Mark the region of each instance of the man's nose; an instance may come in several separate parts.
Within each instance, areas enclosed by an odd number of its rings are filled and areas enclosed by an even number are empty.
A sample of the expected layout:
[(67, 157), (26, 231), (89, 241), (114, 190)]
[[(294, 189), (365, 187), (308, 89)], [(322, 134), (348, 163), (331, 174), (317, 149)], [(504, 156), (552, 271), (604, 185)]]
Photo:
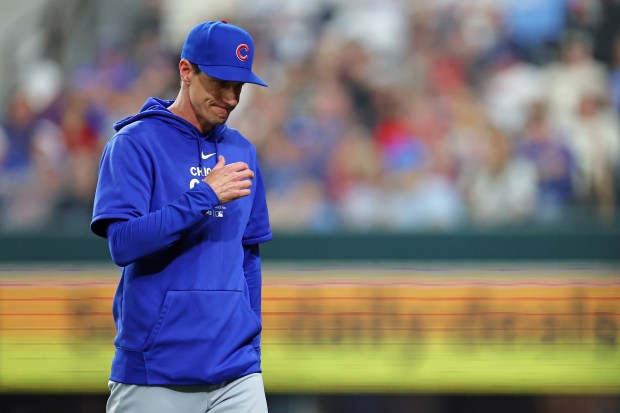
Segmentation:
[(234, 88), (225, 88), (222, 93), (222, 95), (224, 102), (232, 107), (235, 107), (239, 102), (239, 94), (236, 92)]

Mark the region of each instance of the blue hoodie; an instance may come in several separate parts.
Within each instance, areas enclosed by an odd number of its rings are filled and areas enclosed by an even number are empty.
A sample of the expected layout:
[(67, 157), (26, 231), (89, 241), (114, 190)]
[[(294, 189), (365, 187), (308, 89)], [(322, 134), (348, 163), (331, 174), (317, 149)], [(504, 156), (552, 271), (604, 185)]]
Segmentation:
[[(115, 124), (116, 134), (106, 145), (101, 159), (91, 229), (97, 235), (108, 238), (113, 259), (121, 268), (121, 278), (113, 301), (113, 315), (117, 327), (116, 348), (110, 379), (116, 382), (145, 385), (195, 385), (220, 383), (260, 371), (260, 267), (258, 244), (271, 239), (264, 189), (255, 147), (236, 130), (220, 125), (204, 136), (191, 124), (166, 109), (173, 102), (149, 98), (139, 113)], [(250, 195), (222, 205), (213, 190), (202, 180), (216, 164), (218, 155), (224, 155), (227, 163), (244, 161), (255, 174)]]

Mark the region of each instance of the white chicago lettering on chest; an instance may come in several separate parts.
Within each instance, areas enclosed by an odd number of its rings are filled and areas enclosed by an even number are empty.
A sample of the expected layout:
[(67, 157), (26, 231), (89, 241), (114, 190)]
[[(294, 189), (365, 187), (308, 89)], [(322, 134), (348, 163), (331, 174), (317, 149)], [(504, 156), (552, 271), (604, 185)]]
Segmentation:
[(190, 167), (190, 173), (192, 176), (201, 177), (205, 177), (211, 172), (211, 168), (192, 166), (194, 167)]

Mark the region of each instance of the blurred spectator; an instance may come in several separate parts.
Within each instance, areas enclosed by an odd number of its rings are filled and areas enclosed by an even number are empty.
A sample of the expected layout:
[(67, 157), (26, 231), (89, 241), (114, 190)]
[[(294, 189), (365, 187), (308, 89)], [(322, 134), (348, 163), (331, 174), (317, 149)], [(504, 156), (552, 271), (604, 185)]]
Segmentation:
[(512, 142), (497, 129), (491, 127), (486, 134), (482, 135), (486, 144), (480, 164), (474, 167), (465, 187), (467, 201), (471, 218), (474, 224), (483, 227), (506, 225), (521, 223), (528, 220), (533, 214), (536, 206), (537, 188), (537, 175), (535, 167), (531, 162), (521, 157), (513, 156)]
[(451, 169), (450, 161), (442, 156), (450, 119), (440, 97), (427, 90), (426, 94), (407, 99), (407, 90), (400, 89), (384, 90), (380, 95), (377, 106), (381, 119), (375, 131), (378, 153), (382, 162), (382, 188), (384, 192), (383, 226), (391, 230), (409, 231), (414, 230), (453, 230), (460, 224), (462, 219), (462, 207), (456, 186), (450, 175)]
[(560, 39), (566, 26), (566, 20), (569, 0), (506, 0), (504, 8), (504, 19), (506, 31), (509, 41), (519, 50), (523, 58), (532, 63), (541, 64), (547, 63), (553, 58), (554, 46)]
[(358, 121), (362, 123), (367, 128), (371, 129), (375, 127), (377, 122), (377, 116), (376, 109), (373, 103), (373, 95), (374, 91), (370, 82), (372, 74), (370, 70), (370, 65), (372, 58), (370, 54), (357, 42), (346, 43), (341, 45), (343, 52), (339, 52), (338, 56), (332, 54), (332, 58), (337, 58), (338, 65), (335, 69), (338, 76), (338, 80), (344, 87), (352, 103), (353, 109)]
[(575, 163), (570, 149), (566, 143), (566, 139), (550, 122), (545, 104), (541, 102), (533, 103), (528, 112), (528, 119), (524, 130), (518, 135), (517, 154), (529, 160), (535, 165), (538, 179), (538, 190), (536, 215), (543, 223), (559, 222), (563, 219), (567, 219), (565, 215), (574, 195)]
[[(32, 229), (43, 225), (51, 218), (56, 198), (64, 183), (61, 179), (64, 148), (59, 128), (51, 120), (40, 117), (40, 113), (36, 112), (31, 101), (22, 90), (17, 90), (11, 99), (7, 115), (0, 126), (3, 130), (4, 154), (0, 163), (0, 228), (12, 230), (17, 229)], [(41, 111), (46, 108), (40, 107)]]
[[(75, 91), (67, 96), (64, 103), (64, 110), (60, 123), (60, 128), (68, 156), (66, 164), (66, 183), (62, 197), (58, 203), (58, 214), (71, 214), (74, 218), (91, 210), (97, 178), (97, 171), (102, 145), (98, 132), (98, 125), (99, 119), (90, 112), (91, 108), (85, 95)], [(74, 219), (81, 224), (82, 220)], [(71, 222), (70, 217), (67, 223)]]
[(543, 92), (544, 80), (538, 67), (519, 59), (515, 52), (508, 48), (499, 48), (492, 57), (492, 62), (487, 69), (487, 79), (482, 85), (484, 103), (486, 115), (492, 124), (500, 129), (510, 137), (522, 129), (526, 122), (527, 110), (534, 102), (540, 99)]
[(32, 145), (33, 135), (33, 131), (35, 127), (35, 114), (25, 94), (18, 90), (12, 97), (8, 106), (7, 116), (4, 120), (3, 124), (5, 131), (7, 146), (3, 162), (3, 170), (9, 173), (16, 172), (28, 172), (31, 166), (31, 158), (30, 154)]
[(591, 41), (582, 34), (573, 34), (568, 35), (562, 46), (561, 57), (559, 61), (551, 63), (546, 69), (543, 93), (547, 96), (552, 121), (560, 127), (565, 129), (570, 127), (572, 120), (577, 112), (582, 95), (587, 94), (594, 94), (602, 97), (606, 96), (608, 84), (606, 72), (602, 64), (592, 58)]
[(101, 46), (93, 61), (85, 61), (72, 70), (71, 87), (79, 91), (86, 96), (90, 110), (98, 110), (101, 117), (101, 123), (105, 125), (107, 134), (111, 136), (113, 132), (112, 123), (130, 114), (131, 109), (136, 107), (136, 101), (140, 98), (130, 93), (138, 76), (137, 62), (132, 61), (129, 55), (130, 51), (116, 44), (109, 44)]
[(337, 209), (337, 218), (346, 229), (353, 230), (366, 230), (379, 228), (384, 220), (385, 210), (383, 204), (385, 200), (381, 185), (381, 160), (377, 155), (377, 151), (372, 136), (359, 125), (354, 124), (346, 132), (330, 153), (328, 168), (328, 194)]
[(569, 130), (568, 141), (576, 158), (578, 169), (578, 191), (579, 200), (588, 204), (594, 204), (597, 208), (600, 215), (608, 221), (613, 219), (615, 211), (616, 192), (614, 180), (615, 173), (620, 163), (620, 130), (617, 118), (605, 101), (597, 94), (584, 93), (581, 97), (573, 122)]

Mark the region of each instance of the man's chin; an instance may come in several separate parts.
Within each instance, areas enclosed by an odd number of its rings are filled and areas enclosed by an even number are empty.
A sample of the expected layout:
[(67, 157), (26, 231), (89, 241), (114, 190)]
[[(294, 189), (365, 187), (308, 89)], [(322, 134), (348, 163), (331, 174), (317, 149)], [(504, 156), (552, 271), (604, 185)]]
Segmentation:
[(218, 126), (223, 124), (226, 123), (227, 119), (228, 119), (228, 115), (224, 116), (213, 116), (210, 120), (209, 118), (209, 123), (213, 126)]
[(229, 116), (229, 112), (224, 113), (216, 113), (214, 117), (214, 121), (217, 122), (219, 123), (217, 124), (222, 124), (226, 122), (228, 120)]

